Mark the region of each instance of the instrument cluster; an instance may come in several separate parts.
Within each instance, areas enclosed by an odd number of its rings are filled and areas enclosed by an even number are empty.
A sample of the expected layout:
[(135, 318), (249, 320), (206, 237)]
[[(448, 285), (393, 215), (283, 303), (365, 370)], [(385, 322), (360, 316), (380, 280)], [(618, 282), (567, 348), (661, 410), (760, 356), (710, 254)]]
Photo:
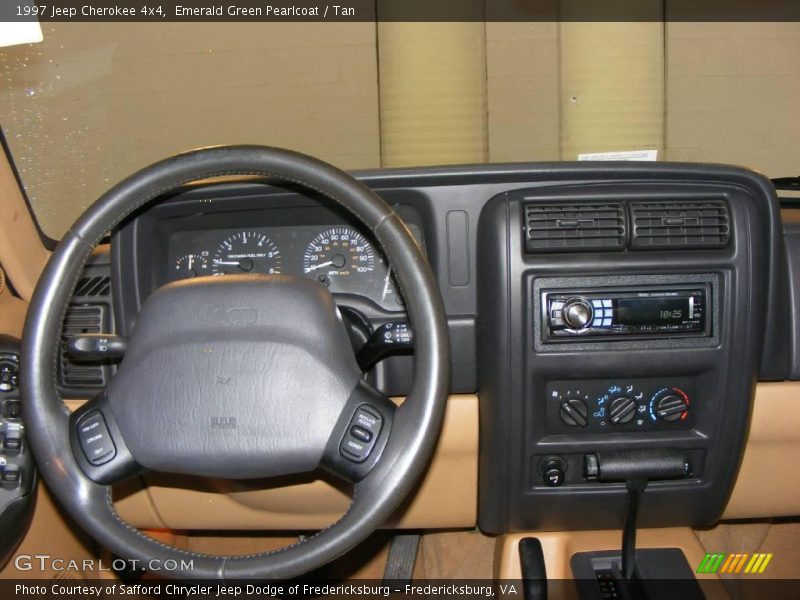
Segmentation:
[(333, 294), (352, 294), (367, 298), (387, 310), (402, 310), (402, 303), (391, 268), (378, 248), (358, 230), (347, 224), (335, 225), (255, 227), (174, 232), (170, 238), (169, 249), (168, 281), (205, 276), (219, 276), (248, 273), (283, 274), (308, 277), (327, 287)]

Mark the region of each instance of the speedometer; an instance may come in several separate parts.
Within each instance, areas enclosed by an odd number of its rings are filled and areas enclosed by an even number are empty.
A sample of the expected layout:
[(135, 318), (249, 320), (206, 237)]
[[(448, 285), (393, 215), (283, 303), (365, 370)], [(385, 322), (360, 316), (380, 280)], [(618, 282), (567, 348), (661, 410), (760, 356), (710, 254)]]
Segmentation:
[(211, 262), (213, 275), (252, 273), (280, 274), (282, 266), (282, 257), (276, 244), (262, 233), (251, 231), (241, 231), (230, 236), (219, 244)]
[(375, 268), (375, 251), (371, 244), (358, 232), (354, 228), (347, 226), (328, 228), (314, 237), (306, 248), (303, 258), (303, 270), (306, 275), (313, 276), (324, 283), (345, 277), (349, 278), (359, 274), (371, 273)]

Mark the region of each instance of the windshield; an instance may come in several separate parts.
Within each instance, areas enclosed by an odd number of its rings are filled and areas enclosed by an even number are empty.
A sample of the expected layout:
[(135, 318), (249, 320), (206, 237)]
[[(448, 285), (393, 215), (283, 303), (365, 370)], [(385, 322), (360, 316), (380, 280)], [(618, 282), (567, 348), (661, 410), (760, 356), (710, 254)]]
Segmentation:
[(149, 163), (188, 149), (216, 144), (253, 143), (284, 147), (311, 154), (345, 169), (493, 162), (573, 160), (597, 153), (621, 152), (658, 160), (722, 162), (747, 166), (777, 177), (798, 173), (797, 151), (800, 146), (800, 23), (681, 22), (636, 22), (350, 22), (161, 22), (42, 22), (43, 42), (0, 47), (0, 123), (29, 200), (45, 234), (59, 239), (79, 213), (114, 183)]

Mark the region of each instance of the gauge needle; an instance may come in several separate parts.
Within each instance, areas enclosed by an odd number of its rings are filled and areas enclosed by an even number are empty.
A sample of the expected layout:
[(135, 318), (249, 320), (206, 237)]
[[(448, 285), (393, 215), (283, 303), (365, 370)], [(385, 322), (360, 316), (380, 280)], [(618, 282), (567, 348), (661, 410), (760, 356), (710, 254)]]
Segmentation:
[(309, 267), (304, 271), (307, 273), (329, 266), (333, 264), (332, 260), (310, 267)]
[(385, 301), (386, 297), (390, 290), (391, 274), (391, 269), (389, 269), (385, 278), (383, 291), (381, 301)]
[(214, 264), (217, 265), (239, 266), (240, 262), (241, 261), (228, 261), (214, 260)]

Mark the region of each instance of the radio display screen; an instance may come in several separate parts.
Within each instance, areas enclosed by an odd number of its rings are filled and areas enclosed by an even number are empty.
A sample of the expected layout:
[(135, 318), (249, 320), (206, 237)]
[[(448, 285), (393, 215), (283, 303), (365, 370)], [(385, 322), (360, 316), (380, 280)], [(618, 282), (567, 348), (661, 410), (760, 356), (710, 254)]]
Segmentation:
[(680, 324), (691, 318), (690, 313), (690, 298), (683, 297), (681, 298), (620, 298), (616, 300), (617, 308), (617, 322), (628, 325), (671, 324)]

